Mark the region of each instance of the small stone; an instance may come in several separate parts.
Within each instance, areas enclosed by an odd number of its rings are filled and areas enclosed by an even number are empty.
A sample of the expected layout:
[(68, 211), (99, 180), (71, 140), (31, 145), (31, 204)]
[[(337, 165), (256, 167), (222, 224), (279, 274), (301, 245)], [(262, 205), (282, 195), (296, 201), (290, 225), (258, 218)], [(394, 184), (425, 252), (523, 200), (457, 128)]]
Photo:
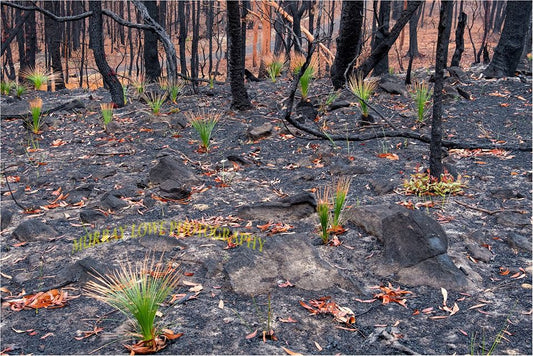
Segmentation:
[(161, 196), (164, 198), (178, 200), (185, 199), (190, 196), (191, 192), (187, 187), (174, 180), (170, 179), (161, 183), (160, 186)]
[(51, 227), (45, 223), (41, 221), (37, 220), (26, 220), (19, 225), (12, 233), (12, 237), (20, 241), (28, 241), (28, 242), (41, 240), (41, 241), (58, 236), (58, 233)]
[(0, 214), (0, 230), (4, 230), (5, 229), (8, 227), (12, 220), (13, 215), (12, 211), (6, 208), (2, 208)]
[(65, 201), (70, 204), (74, 204), (78, 203), (84, 199), (88, 198), (92, 192), (94, 188), (94, 184), (89, 184), (77, 188), (68, 192), (68, 195)]
[(370, 185), (375, 192), (379, 195), (384, 195), (393, 192), (395, 188), (395, 184), (390, 181), (386, 180), (379, 180), (375, 179), (370, 181)]
[(81, 211), (80, 212), (80, 220), (84, 223), (92, 223), (105, 220), (106, 216), (101, 212), (96, 210), (90, 209), (85, 209)]
[(489, 262), (492, 260), (493, 256), (489, 250), (477, 244), (473, 243), (467, 243), (466, 245), (466, 249), (470, 255), (472, 257), (477, 260), (479, 260), (485, 262)]
[(116, 196), (109, 193), (105, 193), (102, 197), (100, 203), (102, 208), (106, 210), (109, 209), (114, 211), (128, 206), (128, 203), (121, 199), (116, 197)]
[(524, 236), (511, 232), (505, 241), (512, 248), (519, 249), (530, 252), (532, 251), (531, 240)]
[(248, 130), (248, 136), (253, 140), (258, 140), (258, 139), (270, 136), (272, 133), (273, 127), (274, 126), (270, 123), (267, 122), (257, 127), (250, 127)]
[(531, 224), (530, 218), (530, 214), (523, 214), (512, 212), (503, 212), (498, 214), (496, 220), (497, 224), (498, 224), (510, 227), (519, 228), (525, 227)]

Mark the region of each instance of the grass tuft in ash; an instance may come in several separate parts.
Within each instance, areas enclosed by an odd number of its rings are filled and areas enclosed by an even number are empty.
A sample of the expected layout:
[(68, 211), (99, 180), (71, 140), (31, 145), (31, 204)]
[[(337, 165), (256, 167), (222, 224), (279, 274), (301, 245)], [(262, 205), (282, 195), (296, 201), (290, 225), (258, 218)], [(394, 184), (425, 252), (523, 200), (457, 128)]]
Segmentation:
[(202, 147), (207, 153), (210, 147), (210, 139), (214, 128), (220, 119), (223, 114), (212, 111), (207, 112), (203, 112), (193, 113), (186, 113), (186, 117), (187, 116), (191, 125), (196, 131), (199, 135), (202, 143)]

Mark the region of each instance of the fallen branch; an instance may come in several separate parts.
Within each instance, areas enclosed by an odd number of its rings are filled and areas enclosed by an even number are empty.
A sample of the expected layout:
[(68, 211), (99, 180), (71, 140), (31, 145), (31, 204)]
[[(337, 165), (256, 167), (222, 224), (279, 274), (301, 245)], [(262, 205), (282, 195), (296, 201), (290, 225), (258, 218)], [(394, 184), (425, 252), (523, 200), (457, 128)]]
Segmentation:
[(455, 201), (457, 204), (473, 210), (479, 211), (485, 213), (489, 215), (493, 215), (498, 213), (507, 212), (514, 212), (522, 214), (527, 214), (527, 212), (523, 210), (515, 209), (500, 209), (492, 211), (463, 203), (459, 201)]

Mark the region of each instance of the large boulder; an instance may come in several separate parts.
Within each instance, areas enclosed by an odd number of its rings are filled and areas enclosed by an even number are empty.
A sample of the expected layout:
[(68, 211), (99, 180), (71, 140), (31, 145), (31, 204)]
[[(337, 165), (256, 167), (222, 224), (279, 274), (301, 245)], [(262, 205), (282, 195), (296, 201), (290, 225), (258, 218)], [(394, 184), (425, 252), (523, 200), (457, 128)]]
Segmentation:
[(383, 245), (384, 257), (383, 266), (379, 269), (396, 274), (400, 282), (412, 285), (427, 285), (435, 287), (443, 287), (451, 289), (464, 289), (468, 284), (463, 272), (456, 267), (447, 254), (448, 240), (446, 233), (437, 221), (420, 211), (407, 209), (397, 205), (379, 205), (358, 207), (348, 211), (348, 219), (362, 228), (367, 232), (377, 237)]
[(277, 287), (279, 281), (289, 281), (296, 287), (306, 290), (317, 291), (324, 290), (338, 286), (352, 290), (356, 293), (360, 293), (360, 289), (347, 279), (335, 268), (321, 260), (315, 247), (311, 245), (310, 241), (306, 236), (298, 235), (287, 236), (277, 235), (263, 239), (260, 245), (257, 237), (252, 241), (252, 245), (245, 243), (237, 250), (223, 267), (229, 278), (232, 288), (236, 293), (248, 295), (256, 295), (268, 292)]
[(191, 170), (181, 160), (168, 156), (164, 156), (159, 160), (158, 164), (151, 169), (149, 173), (149, 179), (152, 184), (160, 184), (168, 180), (173, 180), (182, 183), (182, 184), (187, 183), (194, 184), (199, 182), (199, 180)]
[(41, 221), (37, 220), (26, 220), (21, 223), (13, 232), (11, 236), (22, 242), (42, 241), (46, 241), (50, 239), (58, 236), (58, 234), (52, 227)]

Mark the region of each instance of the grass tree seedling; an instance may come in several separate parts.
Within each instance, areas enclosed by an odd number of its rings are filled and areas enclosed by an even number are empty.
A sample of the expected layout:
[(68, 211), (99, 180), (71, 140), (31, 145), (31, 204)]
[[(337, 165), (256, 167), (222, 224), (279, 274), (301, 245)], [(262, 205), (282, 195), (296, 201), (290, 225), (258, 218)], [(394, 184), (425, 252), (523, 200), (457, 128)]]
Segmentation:
[(348, 83), (348, 87), (357, 98), (359, 102), (361, 112), (363, 117), (368, 117), (369, 113), (367, 103), (377, 86), (377, 82), (374, 80), (365, 80), (361, 73), (356, 74), (352, 74), (349, 79)]
[(186, 115), (191, 125), (196, 131), (200, 137), (203, 152), (208, 152), (210, 147), (210, 139), (214, 128), (220, 119), (222, 114), (214, 111), (206, 111), (195, 113), (187, 113)]
[(31, 130), (34, 134), (38, 134), (40, 132), (41, 124), (42, 99), (40, 98), (36, 98), (29, 101), (30, 111), (30, 112), (32, 116), (32, 121), (30, 122), (30, 126)]

